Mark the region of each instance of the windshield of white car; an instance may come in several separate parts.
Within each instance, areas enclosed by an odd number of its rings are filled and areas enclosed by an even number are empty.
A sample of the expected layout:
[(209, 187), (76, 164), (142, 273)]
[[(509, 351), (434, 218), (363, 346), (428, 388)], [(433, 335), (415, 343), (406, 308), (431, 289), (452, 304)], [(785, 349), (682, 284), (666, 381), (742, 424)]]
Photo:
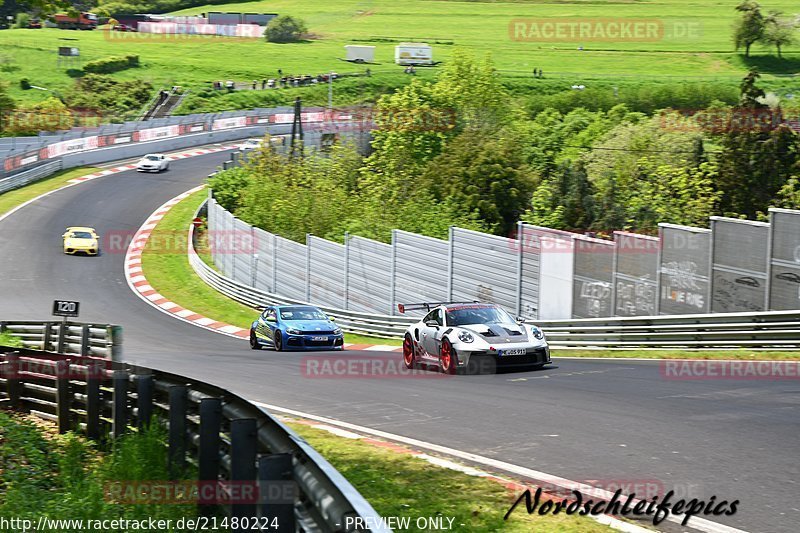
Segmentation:
[(151, 161), (157, 161), (160, 159), (159, 156), (151, 155), (147, 156), (146, 155), (145, 159)]
[(310, 307), (290, 307), (280, 309), (280, 316), (282, 320), (327, 320), (327, 316), (316, 308)]
[(73, 232), (71, 233), (70, 238), (77, 239), (92, 239), (93, 237), (91, 233), (87, 232), (81, 232)]
[(447, 310), (446, 315), (446, 320), (447, 326), (455, 326), (496, 323), (505, 324), (512, 324), (516, 322), (511, 315), (501, 308), (493, 307), (467, 307), (465, 308)]

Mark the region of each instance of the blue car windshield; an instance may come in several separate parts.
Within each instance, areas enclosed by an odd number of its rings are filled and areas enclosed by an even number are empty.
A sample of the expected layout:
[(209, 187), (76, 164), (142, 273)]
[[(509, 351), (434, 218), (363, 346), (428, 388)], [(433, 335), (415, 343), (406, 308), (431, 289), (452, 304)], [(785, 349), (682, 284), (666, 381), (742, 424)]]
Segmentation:
[(280, 316), (282, 320), (326, 320), (329, 318), (318, 309), (313, 307), (288, 307), (280, 309)]
[(503, 324), (512, 324), (516, 322), (511, 315), (501, 308), (495, 307), (485, 307), (472, 306), (463, 308), (449, 309), (446, 312), (446, 320), (447, 326), (455, 326), (496, 323)]

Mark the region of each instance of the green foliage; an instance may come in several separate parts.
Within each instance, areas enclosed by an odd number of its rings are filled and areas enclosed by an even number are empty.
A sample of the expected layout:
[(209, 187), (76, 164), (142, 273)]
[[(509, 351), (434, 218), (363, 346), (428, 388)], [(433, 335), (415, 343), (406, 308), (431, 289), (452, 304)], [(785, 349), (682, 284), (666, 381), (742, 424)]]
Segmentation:
[(591, 228), (595, 217), (594, 206), (593, 189), (582, 166), (566, 161), (550, 176), (542, 181), (533, 194), (530, 208), (521, 219), (527, 222), (541, 226), (564, 230), (577, 230)]
[(793, 45), (797, 39), (797, 22), (789, 18), (785, 18), (781, 17), (782, 13), (778, 11), (770, 11), (769, 15), (765, 18), (764, 32), (761, 40), (767, 46), (775, 46), (778, 58), (782, 57), (782, 47)]
[(19, 84), (21, 89), (23, 90), (27, 90), (31, 89), (31, 85), (29, 79), (27, 78), (21, 78)]
[(764, 18), (760, 10), (760, 6), (757, 2), (750, 0), (743, 0), (735, 9), (741, 14), (741, 18), (735, 21), (733, 38), (736, 49), (745, 48), (745, 56), (749, 57), (751, 45), (761, 40), (764, 34), (765, 26)]
[(28, 28), (30, 21), (30, 15), (27, 13), (21, 12), (16, 14), (16, 20), (12, 28), (21, 29)]
[(267, 41), (277, 43), (287, 43), (299, 41), (308, 30), (304, 21), (298, 18), (287, 15), (280, 15), (271, 20), (267, 25), (264, 34)]
[(2, 332), (0, 335), (0, 346), (13, 347), (22, 347), (23, 345), (21, 339), (8, 332)]
[(34, 135), (41, 131), (55, 131), (68, 129), (73, 126), (73, 116), (65, 104), (56, 98), (52, 97), (35, 104), (19, 106), (11, 113), (5, 117), (4, 132), (15, 135)]
[(533, 171), (525, 162), (520, 144), (508, 129), (497, 132), (489, 132), (477, 129), (469, 129), (457, 137), (448, 145), (447, 150), (432, 160), (418, 182), (420, 188), (429, 190), (437, 201), (450, 200), (464, 215), (475, 214), (493, 232), (507, 236), (513, 231), (520, 216), (528, 205), (537, 180)]
[(105, 454), (97, 450), (94, 444), (72, 433), (46, 436), (38, 426), (23, 418), (0, 412), (0, 464), (4, 465), (0, 473), (0, 490), (5, 496), (0, 502), (0, 518), (15, 518), (36, 520), (42, 515), (57, 519), (143, 519), (150, 517), (157, 519), (173, 519), (196, 516), (196, 505), (177, 505), (169, 503), (137, 505), (110, 501), (104, 489), (110, 484), (137, 481), (165, 482), (170, 479), (167, 472), (167, 452), (165, 431), (159, 427), (140, 433), (127, 435), (114, 443), (110, 453)]
[(123, 118), (135, 114), (150, 100), (153, 88), (150, 83), (142, 80), (118, 81), (110, 77), (96, 74), (88, 74), (76, 81), (74, 86), (64, 93), (65, 102), (71, 107), (92, 110), (100, 110), (113, 116)]
[(107, 74), (139, 66), (139, 56), (133, 55), (127, 55), (123, 57), (109, 57), (88, 62), (83, 68), (84, 71), (88, 73), (99, 74)]

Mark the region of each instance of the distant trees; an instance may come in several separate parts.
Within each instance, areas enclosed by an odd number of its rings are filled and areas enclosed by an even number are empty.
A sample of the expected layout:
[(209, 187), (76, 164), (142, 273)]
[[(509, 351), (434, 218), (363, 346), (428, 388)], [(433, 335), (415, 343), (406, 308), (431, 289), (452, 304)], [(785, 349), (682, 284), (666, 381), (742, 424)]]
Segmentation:
[(289, 15), (281, 15), (272, 19), (268, 24), (264, 33), (266, 40), (270, 42), (281, 43), (295, 42), (301, 40), (302, 36), (308, 31), (305, 22), (298, 18), (293, 17)]
[(782, 48), (794, 44), (797, 38), (796, 34), (798, 26), (796, 21), (790, 18), (783, 18), (781, 11), (770, 11), (766, 18), (762, 13), (760, 4), (753, 0), (743, 0), (735, 9), (742, 15), (734, 24), (733, 40), (737, 50), (745, 48), (745, 57), (750, 57), (750, 49), (752, 45), (759, 42), (767, 46), (776, 48), (778, 57), (782, 57)]

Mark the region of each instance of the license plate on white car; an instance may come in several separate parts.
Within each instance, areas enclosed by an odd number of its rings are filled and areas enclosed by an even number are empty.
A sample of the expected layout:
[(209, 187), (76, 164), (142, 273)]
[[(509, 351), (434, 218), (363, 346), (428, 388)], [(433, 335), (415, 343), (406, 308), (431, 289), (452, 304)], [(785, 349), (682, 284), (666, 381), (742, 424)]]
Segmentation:
[(310, 339), (313, 341), (327, 341), (328, 339), (327, 337), (321, 336), (315, 336)]
[(512, 349), (504, 350), (500, 351), (499, 355), (502, 356), (524, 355), (526, 354), (526, 349), (522, 348), (518, 349)]

